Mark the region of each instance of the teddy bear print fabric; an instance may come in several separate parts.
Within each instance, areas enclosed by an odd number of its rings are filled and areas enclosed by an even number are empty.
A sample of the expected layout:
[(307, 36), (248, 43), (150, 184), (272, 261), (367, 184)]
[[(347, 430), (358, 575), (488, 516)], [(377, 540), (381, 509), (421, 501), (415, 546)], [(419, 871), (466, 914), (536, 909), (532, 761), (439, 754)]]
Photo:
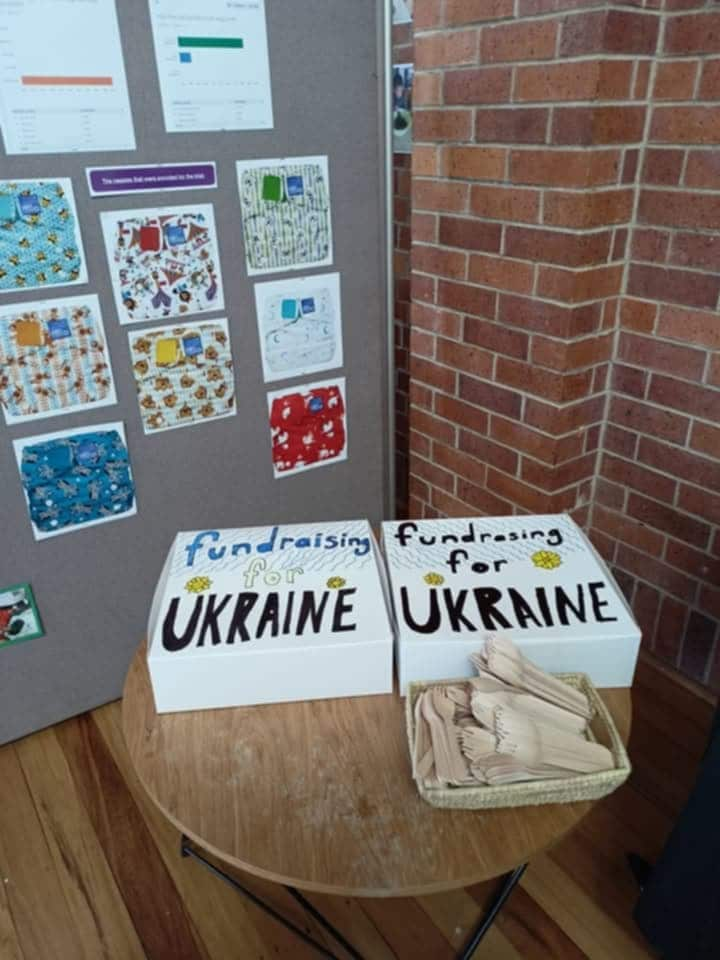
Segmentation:
[(0, 309), (0, 401), (7, 424), (13, 424), (88, 408), (95, 408), (116, 402), (113, 378), (97, 295), (20, 304), (10, 308)]
[(117, 311), (121, 325), (222, 309), (224, 305), (220, 267), (212, 204), (205, 204), (189, 209), (168, 208), (104, 212), (101, 218)]
[(0, 181), (0, 293), (86, 282), (87, 277), (71, 183), (69, 179), (37, 180)]
[(347, 456), (347, 443), (345, 395), (345, 378), (306, 385), (292, 390), (277, 391), (268, 395), (269, 413), (272, 443), (272, 461), (276, 478), (335, 461), (344, 460)]
[(145, 434), (198, 423), (235, 414), (234, 374), (227, 320), (220, 319), (187, 326), (158, 328), (130, 334), (129, 339), (132, 365), (137, 388), (139, 406)]

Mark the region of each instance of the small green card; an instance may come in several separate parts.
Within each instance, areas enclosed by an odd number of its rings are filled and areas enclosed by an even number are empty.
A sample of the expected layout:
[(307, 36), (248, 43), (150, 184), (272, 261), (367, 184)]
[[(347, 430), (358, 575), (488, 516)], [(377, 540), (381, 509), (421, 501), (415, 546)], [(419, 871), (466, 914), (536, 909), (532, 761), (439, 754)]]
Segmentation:
[(0, 589), (0, 650), (8, 646), (28, 640), (36, 639), (45, 635), (31, 587), (26, 583)]
[(282, 197), (282, 181), (280, 177), (275, 175), (264, 175), (262, 186), (262, 200), (269, 201), (280, 202)]

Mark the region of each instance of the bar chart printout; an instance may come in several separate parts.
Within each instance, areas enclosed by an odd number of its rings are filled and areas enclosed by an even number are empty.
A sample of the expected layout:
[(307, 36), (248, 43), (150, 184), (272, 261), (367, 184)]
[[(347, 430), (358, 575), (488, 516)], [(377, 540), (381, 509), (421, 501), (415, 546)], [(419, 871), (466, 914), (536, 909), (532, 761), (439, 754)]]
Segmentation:
[(7, 154), (63, 153), (81, 151), (134, 150), (136, 145), (114, 0), (0, 0), (0, 115)]
[(174, 132), (268, 129), (273, 127), (271, 88), (264, 0), (150, 0), (151, 18), (166, 130)]

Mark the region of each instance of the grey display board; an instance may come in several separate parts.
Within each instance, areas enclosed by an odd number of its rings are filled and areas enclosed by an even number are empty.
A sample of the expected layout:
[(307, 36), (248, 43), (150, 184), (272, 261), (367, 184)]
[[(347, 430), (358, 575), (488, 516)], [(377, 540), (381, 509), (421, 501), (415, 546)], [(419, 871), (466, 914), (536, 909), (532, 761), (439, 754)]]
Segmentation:
[[(119, 696), (129, 661), (144, 633), (152, 593), (173, 536), (178, 531), (265, 523), (365, 517), (376, 523), (387, 509), (387, 352), (384, 127), (383, 2), (266, 0), (275, 127), (271, 131), (165, 134), (147, 0), (118, 0), (117, 5), (137, 142), (137, 151), (0, 157), (0, 178), (69, 176), (73, 180), (89, 271), (89, 285), (57, 288), (57, 296), (99, 293), (118, 394), (119, 405), (0, 429), (0, 585), (31, 582), (46, 631), (44, 638), (0, 649), (0, 743), (8, 741)], [(252, 283), (246, 273), (235, 168), (235, 160), (328, 154), (334, 237), (334, 265), (307, 273), (337, 270), (341, 273), (345, 365), (340, 373), (347, 378), (348, 460), (274, 481), (265, 392), (282, 384), (263, 384)], [(170, 204), (176, 199), (214, 203), (227, 309), (202, 317), (228, 316), (235, 361), (237, 416), (148, 436), (143, 435), (130, 365), (127, 332), (144, 326), (120, 327), (116, 316), (98, 217), (102, 210)], [(124, 421), (137, 490), (138, 515), (40, 542), (34, 541), (12, 449), (13, 438), (112, 421)], [(90, 199), (85, 178), (86, 166), (216, 160), (218, 189)], [(4, 297), (3, 304), (44, 298), (42, 290)], [(333, 376), (329, 373), (287, 381), (287, 385)]]

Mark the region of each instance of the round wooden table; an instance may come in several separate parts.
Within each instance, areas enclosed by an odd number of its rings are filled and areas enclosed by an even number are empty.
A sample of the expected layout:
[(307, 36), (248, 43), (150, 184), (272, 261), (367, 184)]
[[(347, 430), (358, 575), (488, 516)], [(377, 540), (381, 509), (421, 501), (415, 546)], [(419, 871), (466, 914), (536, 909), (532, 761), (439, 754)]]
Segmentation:
[[(421, 799), (412, 780), (403, 701), (397, 694), (158, 715), (155, 710), (143, 643), (135, 655), (126, 681), (122, 713), (125, 738), (137, 775), (156, 804), (184, 835), (226, 863), (266, 879), (305, 890), (354, 897), (413, 897), (459, 888), (505, 874), (559, 839), (590, 810), (590, 802), (486, 811), (436, 810)], [(629, 734), (632, 701), (628, 689), (603, 690), (602, 694), (625, 741)]]

